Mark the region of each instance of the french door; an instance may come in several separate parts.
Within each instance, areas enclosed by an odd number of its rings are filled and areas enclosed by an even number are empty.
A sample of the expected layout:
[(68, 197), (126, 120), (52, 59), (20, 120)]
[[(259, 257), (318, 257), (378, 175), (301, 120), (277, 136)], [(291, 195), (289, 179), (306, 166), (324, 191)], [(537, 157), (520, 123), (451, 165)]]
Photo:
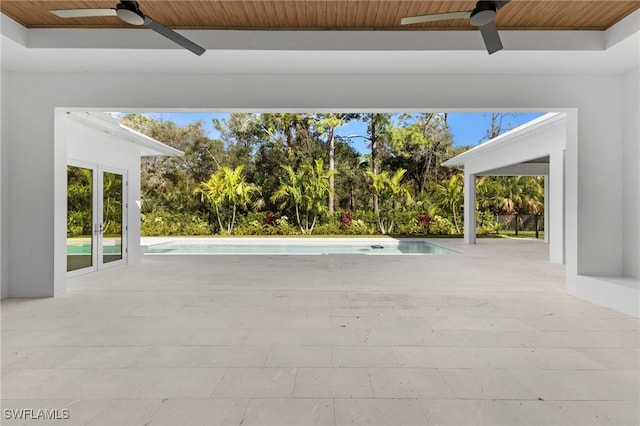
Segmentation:
[(126, 263), (127, 254), (126, 239), (127, 228), (127, 178), (126, 171), (102, 166), (78, 162), (74, 162), (67, 165), (67, 275), (76, 275)]

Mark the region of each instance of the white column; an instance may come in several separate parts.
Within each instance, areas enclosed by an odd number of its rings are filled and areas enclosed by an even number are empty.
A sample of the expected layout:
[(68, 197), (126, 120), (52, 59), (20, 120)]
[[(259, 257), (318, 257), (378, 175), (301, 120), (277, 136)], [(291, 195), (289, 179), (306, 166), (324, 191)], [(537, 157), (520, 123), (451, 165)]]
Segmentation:
[(550, 183), (544, 185), (548, 187), (548, 203), (545, 198), (545, 203), (549, 204), (548, 213), (548, 223), (545, 223), (545, 239), (549, 238), (549, 250), (550, 262), (561, 264), (565, 262), (565, 219), (564, 196), (564, 150), (558, 150), (550, 154), (549, 175), (548, 179)]
[(469, 244), (475, 244), (476, 240), (476, 175), (468, 173), (465, 169), (464, 178), (464, 243)]
[(545, 175), (544, 178), (544, 221), (543, 219), (544, 227), (544, 239), (545, 243), (549, 244), (549, 233), (550, 235), (549, 228), (550, 230), (549, 216), (550, 208), (551, 204), (549, 196), (549, 175)]

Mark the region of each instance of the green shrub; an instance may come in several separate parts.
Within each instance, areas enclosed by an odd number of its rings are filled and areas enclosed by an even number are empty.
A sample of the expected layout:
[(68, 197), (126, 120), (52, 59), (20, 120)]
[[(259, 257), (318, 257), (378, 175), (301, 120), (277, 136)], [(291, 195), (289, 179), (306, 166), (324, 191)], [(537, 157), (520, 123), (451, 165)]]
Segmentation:
[(425, 229), (417, 218), (411, 218), (408, 220), (404, 221), (401, 223), (397, 224), (396, 229), (397, 234), (425, 234)]
[(354, 219), (349, 226), (343, 228), (342, 233), (349, 235), (370, 235), (376, 233), (376, 228), (366, 223), (361, 219)]
[(300, 229), (296, 225), (289, 223), (289, 218), (283, 215), (276, 220), (276, 227), (268, 227), (267, 231), (272, 233), (270, 235), (297, 235), (301, 233)]
[(476, 211), (476, 232), (479, 234), (498, 234), (503, 228), (502, 224), (497, 222), (493, 213), (489, 211)]
[(352, 222), (359, 221), (367, 227), (371, 229), (371, 233), (375, 233), (378, 228), (377, 221), (373, 212), (371, 211), (356, 210), (352, 215)]
[(338, 223), (334, 221), (330, 221), (330, 222), (317, 225), (313, 228), (312, 234), (317, 235), (338, 235), (343, 233), (342, 226)]
[(141, 236), (186, 236), (207, 235), (211, 235), (211, 229), (206, 220), (199, 216), (186, 213), (168, 214), (170, 213), (160, 213), (156, 214), (141, 214)]
[(451, 221), (447, 219), (437, 215), (432, 217), (429, 228), (429, 233), (435, 235), (452, 235), (456, 233), (455, 227)]

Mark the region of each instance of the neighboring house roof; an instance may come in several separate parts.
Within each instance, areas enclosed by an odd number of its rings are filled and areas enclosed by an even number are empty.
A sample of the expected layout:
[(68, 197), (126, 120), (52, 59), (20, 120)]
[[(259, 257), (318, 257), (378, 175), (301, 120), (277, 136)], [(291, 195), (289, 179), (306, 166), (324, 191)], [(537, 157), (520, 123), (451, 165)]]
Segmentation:
[(118, 119), (106, 113), (86, 112), (72, 112), (69, 116), (75, 120), (91, 127), (132, 143), (139, 147), (141, 157), (174, 156), (182, 156), (184, 153), (161, 142), (145, 135), (120, 123)]

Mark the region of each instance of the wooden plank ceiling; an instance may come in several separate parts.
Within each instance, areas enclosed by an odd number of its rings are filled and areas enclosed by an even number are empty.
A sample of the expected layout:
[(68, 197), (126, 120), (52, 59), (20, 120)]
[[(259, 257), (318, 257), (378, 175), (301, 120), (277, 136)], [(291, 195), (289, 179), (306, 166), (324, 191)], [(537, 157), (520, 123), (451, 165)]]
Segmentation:
[[(327, 30), (457, 30), (472, 29), (467, 19), (450, 20), (433, 23), (404, 26), (400, 26), (401, 17), (408, 16), (473, 9), (476, 1), (440, 0), (436, 1), (374, 0), (201, 0), (197, 1), (179, 0), (170, 1), (156, 0), (140, 0), (140, 7), (143, 12), (157, 21), (176, 29)], [(621, 0), (577, 1), (567, 0), (513, 0), (498, 12), (496, 23), (501, 30), (605, 30), (640, 7), (640, 0), (627, 1)], [(61, 19), (48, 12), (52, 9), (87, 8), (114, 8), (118, 0), (76, 1), (48, 1), (0, 0), (0, 11), (28, 28), (124, 28), (128, 26), (115, 17)]]

